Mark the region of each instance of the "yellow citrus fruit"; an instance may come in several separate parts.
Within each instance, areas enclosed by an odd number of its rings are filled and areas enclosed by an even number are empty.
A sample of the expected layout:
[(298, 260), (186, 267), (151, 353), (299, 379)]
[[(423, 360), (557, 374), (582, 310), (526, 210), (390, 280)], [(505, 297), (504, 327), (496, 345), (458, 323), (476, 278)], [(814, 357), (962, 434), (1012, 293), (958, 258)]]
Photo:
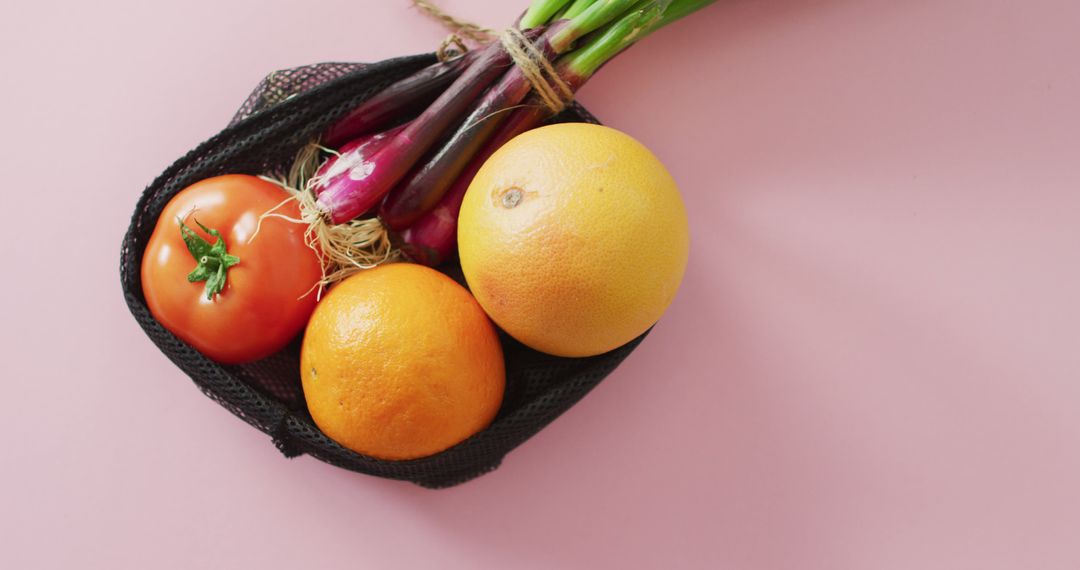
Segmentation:
[(330, 438), (359, 453), (387, 460), (403, 460), (427, 456), (454, 446), (489, 425), (501, 405), (505, 383), (504, 362), (496, 330), (469, 292), (450, 278), (430, 268), (400, 262), (361, 272), (339, 283), (319, 302), (306, 330), (301, 353), (301, 377), (308, 408), (316, 424)]
[(606, 352), (634, 339), (655, 323), (673, 300), (685, 270), (690, 240), (686, 213), (675, 182), (658, 158), (632, 137), (614, 129), (593, 124), (573, 123), (542, 127), (516, 137), (493, 154), (476, 175), (467, 192), (459, 216), (458, 237), (461, 266), (473, 295), (496, 324), (521, 342), (537, 350), (560, 356), (587, 356)]

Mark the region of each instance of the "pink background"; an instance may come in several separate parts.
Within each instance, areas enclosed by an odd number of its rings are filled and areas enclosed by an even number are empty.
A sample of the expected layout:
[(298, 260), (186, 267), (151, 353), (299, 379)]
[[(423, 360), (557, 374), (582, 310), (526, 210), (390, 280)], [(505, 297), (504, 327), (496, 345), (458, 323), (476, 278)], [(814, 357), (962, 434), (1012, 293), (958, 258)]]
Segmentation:
[[(255, 82), (272, 69), (328, 60), (373, 60), (432, 49), (445, 33), (399, 0), (9, 2), (0, 25), (4, 173), (8, 207), (2, 304), (3, 458), (0, 492), (0, 568), (443, 568), (1060, 569), (1080, 567), (1080, 7), (1074, 0), (728, 0), (655, 36), (605, 69), (579, 96), (603, 120), (641, 139), (665, 160), (682, 186), (693, 226), (691, 262), (679, 298), (647, 342), (581, 404), (510, 456), (500, 470), (459, 488), (438, 492), (349, 473), (305, 457), (288, 462), (259, 434), (208, 400), (146, 340), (122, 303), (117, 268), (120, 239), (140, 190), (173, 160), (224, 125)], [(525, 1), (445, 0), (443, 7), (491, 25), (509, 22)]]

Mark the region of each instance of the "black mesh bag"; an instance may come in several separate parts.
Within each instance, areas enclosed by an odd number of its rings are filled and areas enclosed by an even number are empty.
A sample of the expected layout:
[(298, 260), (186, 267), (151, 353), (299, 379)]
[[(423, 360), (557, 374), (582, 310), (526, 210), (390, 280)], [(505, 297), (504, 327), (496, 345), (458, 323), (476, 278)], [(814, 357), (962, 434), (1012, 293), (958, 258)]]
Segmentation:
[[(275, 72), (263, 79), (226, 128), (172, 164), (142, 193), (123, 241), (121, 255), (121, 281), (127, 305), (149, 338), (208, 396), (251, 425), (271, 436), (276, 447), (289, 458), (305, 453), (342, 468), (379, 477), (409, 481), (425, 487), (438, 488), (460, 484), (498, 467), (503, 457), (576, 403), (604, 378), (639, 344), (645, 335), (609, 353), (587, 358), (560, 358), (536, 352), (500, 333), (506, 361), (507, 381), (505, 397), (497, 417), (488, 428), (448, 450), (426, 458), (404, 461), (385, 461), (361, 455), (340, 446), (318, 430), (307, 411), (299, 375), (299, 339), (274, 356), (247, 365), (231, 366), (216, 364), (169, 332), (151, 316), (142, 293), (140, 268), (143, 251), (164, 206), (178, 191), (201, 179), (228, 173), (262, 174), (286, 170), (299, 149), (340, 116), (383, 87), (435, 61), (431, 54), (392, 59), (373, 64), (326, 63)], [(598, 122), (584, 109), (575, 103), (553, 121)], [(460, 271), (453, 266), (441, 269), (452, 275)]]

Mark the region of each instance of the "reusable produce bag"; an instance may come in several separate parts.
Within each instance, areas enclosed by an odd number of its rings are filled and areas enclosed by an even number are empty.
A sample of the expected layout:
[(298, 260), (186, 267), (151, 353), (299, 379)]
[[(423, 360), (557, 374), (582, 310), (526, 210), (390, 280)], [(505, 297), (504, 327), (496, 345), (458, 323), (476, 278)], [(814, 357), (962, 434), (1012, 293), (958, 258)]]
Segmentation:
[[(504, 457), (576, 403), (620, 364), (648, 333), (609, 353), (587, 358), (562, 358), (535, 352), (501, 333), (507, 371), (507, 385), (503, 404), (492, 425), (459, 445), (430, 457), (405, 461), (385, 461), (358, 454), (335, 443), (318, 430), (307, 411), (299, 377), (299, 339), (272, 357), (248, 365), (228, 366), (213, 362), (166, 330), (151, 316), (142, 293), (140, 270), (142, 253), (164, 206), (180, 190), (201, 179), (228, 173), (269, 174), (286, 171), (300, 149), (336, 119), (390, 83), (436, 61), (435, 55), (419, 55), (392, 59), (373, 64), (325, 63), (274, 72), (265, 78), (239, 109), (229, 126), (172, 164), (144, 191), (137, 204), (121, 250), (121, 281), (127, 305), (147, 335), (205, 394), (254, 427), (271, 436), (275, 445), (287, 457), (307, 454), (331, 464), (367, 475), (409, 481), (425, 487), (438, 488), (460, 484), (496, 468)], [(576, 102), (551, 122), (599, 122)], [(452, 266), (439, 268), (460, 281), (459, 268)]]

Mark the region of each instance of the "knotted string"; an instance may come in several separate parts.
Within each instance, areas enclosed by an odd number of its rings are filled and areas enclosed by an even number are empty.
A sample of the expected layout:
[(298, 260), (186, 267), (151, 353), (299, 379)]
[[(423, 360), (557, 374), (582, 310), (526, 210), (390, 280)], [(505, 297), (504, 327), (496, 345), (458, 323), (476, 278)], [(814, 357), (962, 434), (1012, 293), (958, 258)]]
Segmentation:
[(532, 86), (534, 91), (545, 105), (554, 113), (561, 112), (574, 97), (574, 91), (559, 76), (553, 64), (546, 58), (544, 53), (519, 30), (511, 27), (505, 30), (500, 38), (504, 49)]
[(475, 24), (458, 19), (445, 12), (427, 0), (413, 0), (414, 5), (429, 16), (439, 21), (442, 25), (456, 34), (477, 43), (485, 43), (494, 39), (495, 31)]
[[(545, 55), (542, 50), (538, 48), (518, 29), (511, 27), (502, 32), (498, 37), (504, 49), (529, 82), (540, 100), (554, 113), (560, 112), (573, 100), (574, 94), (570, 86), (560, 78), (554, 66)], [(440, 60), (444, 61), (450, 57), (448, 48), (454, 44), (464, 52), (465, 48), (462, 37), (477, 43), (485, 43), (494, 40), (496, 34), (493, 30), (453, 17), (427, 0), (413, 0), (413, 4), (424, 13), (438, 21), (453, 33), (444, 41), (436, 53)]]
[(441, 62), (454, 56), (448, 49), (451, 45), (459, 48), (461, 52), (468, 51), (462, 39), (462, 37), (478, 44), (486, 43), (493, 40), (495, 36), (495, 31), (475, 24), (458, 19), (445, 12), (427, 0), (413, 0), (413, 4), (420, 10), (430, 17), (438, 21), (446, 28), (452, 32), (442, 43), (436, 52)]
[(436, 51), (436, 56), (440, 62), (444, 62), (454, 58), (468, 51), (467, 47), (459, 36), (455, 34), (451, 34), (445, 38)]

